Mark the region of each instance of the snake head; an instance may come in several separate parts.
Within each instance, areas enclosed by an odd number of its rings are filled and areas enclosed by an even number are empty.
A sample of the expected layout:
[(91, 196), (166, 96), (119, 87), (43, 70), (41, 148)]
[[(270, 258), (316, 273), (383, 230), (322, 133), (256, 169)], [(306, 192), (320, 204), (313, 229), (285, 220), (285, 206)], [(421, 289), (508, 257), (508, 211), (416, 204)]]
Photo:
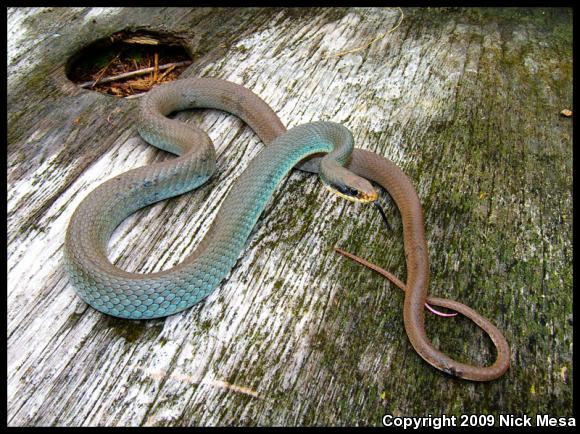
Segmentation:
[(365, 203), (375, 202), (378, 198), (378, 194), (369, 181), (356, 175), (344, 168), (333, 180), (323, 179), (324, 184), (328, 190), (350, 201)]

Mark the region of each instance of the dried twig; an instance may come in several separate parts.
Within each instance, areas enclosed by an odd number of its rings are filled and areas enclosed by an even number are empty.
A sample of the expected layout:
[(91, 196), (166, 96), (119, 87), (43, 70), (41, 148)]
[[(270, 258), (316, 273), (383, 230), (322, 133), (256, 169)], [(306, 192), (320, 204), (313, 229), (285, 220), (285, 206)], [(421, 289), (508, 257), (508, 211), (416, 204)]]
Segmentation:
[(109, 61), (99, 72), (96, 79), (93, 81), (85, 83), (83, 84), (89, 84), (86, 87), (90, 86), (93, 87), (99, 82), (100, 78), (101, 78), (112, 63), (119, 58), (120, 54), (119, 52), (118, 54)]
[(165, 77), (172, 71), (176, 68), (176, 65), (174, 65), (169, 68), (158, 78), (158, 82), (162, 82)]
[[(153, 71), (155, 67), (150, 67), (142, 69), (121, 74), (114, 76), (106, 77), (99, 80), (98, 83), (92, 81), (83, 83), (78, 86), (85, 88), (91, 87), (97, 84), (101, 84), (119, 80), (135, 76), (147, 74)], [(189, 65), (192, 61), (181, 61), (183, 62), (172, 63), (159, 66), (157, 70), (164, 70), (172, 67), (174, 68), (182, 66)]]
[(146, 93), (138, 93), (140, 94), (136, 94), (125, 96), (124, 99), (133, 99), (142, 97), (146, 95)]
[(391, 29), (387, 32), (377, 37), (366, 44), (360, 47), (332, 54), (328, 54), (322, 58), (338, 57), (342, 56), (346, 54), (360, 51), (368, 47), (377, 41), (383, 38), (389, 34), (395, 31), (401, 24), (404, 18), (404, 14), (402, 8), (398, 7), (401, 14), (399, 21), (396, 26)]
[(159, 45), (159, 40), (156, 39), (148, 36), (142, 35), (138, 35), (140, 36), (135, 36), (123, 39), (124, 44), (125, 43), (129, 43), (143, 45)]
[[(334, 249), (337, 252), (351, 259), (356, 262), (369, 268), (377, 272), (385, 277), (402, 290), (406, 292), (406, 285), (395, 276), (391, 273), (370, 262), (363, 259), (340, 248), (335, 246)], [(452, 317), (457, 315), (457, 312), (449, 313), (445, 313), (437, 310), (432, 307), (428, 302), (423, 303), (427, 309), (436, 315), (443, 317)], [(429, 300), (429, 297), (426, 299)]]

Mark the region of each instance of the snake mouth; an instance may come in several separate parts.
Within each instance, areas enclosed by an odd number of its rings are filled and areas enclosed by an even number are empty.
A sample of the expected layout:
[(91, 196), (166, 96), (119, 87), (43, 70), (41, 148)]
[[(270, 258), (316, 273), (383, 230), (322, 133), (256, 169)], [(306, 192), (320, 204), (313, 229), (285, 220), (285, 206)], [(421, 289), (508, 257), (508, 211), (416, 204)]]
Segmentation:
[(377, 202), (378, 198), (378, 193), (375, 191), (370, 194), (360, 192), (362, 193), (359, 194), (358, 201), (365, 203)]
[(343, 186), (332, 186), (328, 184), (324, 184), (327, 189), (333, 193), (343, 198), (353, 202), (366, 203), (370, 203), (375, 202), (378, 198), (378, 193), (375, 191), (369, 194), (349, 187)]

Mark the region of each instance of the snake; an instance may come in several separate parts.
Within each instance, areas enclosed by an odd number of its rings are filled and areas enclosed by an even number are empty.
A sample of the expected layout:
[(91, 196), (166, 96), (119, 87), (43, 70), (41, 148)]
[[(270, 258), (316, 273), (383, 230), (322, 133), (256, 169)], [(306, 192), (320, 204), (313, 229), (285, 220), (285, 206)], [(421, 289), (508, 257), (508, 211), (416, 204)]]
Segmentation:
[[(496, 349), (496, 359), (491, 366), (476, 366), (454, 360), (436, 348), (426, 334), (424, 323), (424, 305), (428, 298), (429, 261), (421, 203), (411, 181), (397, 165), (379, 154), (354, 147), (353, 135), (344, 125), (326, 121), (311, 122), (287, 129), (272, 108), (249, 88), (218, 78), (187, 78), (157, 85), (140, 100), (136, 123), (138, 133), (148, 143), (176, 157), (127, 171), (100, 184), (83, 199), (72, 214), (66, 232), (64, 246), (64, 266), (77, 295), (91, 307), (105, 314), (120, 318), (140, 320), (165, 317), (192, 307), (213, 292), (233, 269), (259, 217), (280, 184), (293, 168), (316, 174), (329, 190), (349, 200), (362, 203), (375, 203), (379, 195), (374, 183), (387, 191), (399, 209), (402, 221), (407, 274), (403, 307), (403, 323), (411, 345), (426, 362), (451, 376), (474, 381), (488, 381), (500, 377), (509, 367), (510, 351), (504, 336), (491, 322), (469, 307), (455, 301), (429, 297), (430, 304), (453, 309), (470, 319), (490, 337)], [(214, 220), (195, 250), (176, 265), (166, 270), (143, 274), (124, 270), (112, 263), (107, 256), (108, 243), (116, 227), (131, 214), (149, 205), (193, 190), (204, 184), (215, 173), (217, 156), (213, 143), (205, 131), (169, 116), (173, 113), (194, 108), (223, 110), (242, 119), (266, 145), (248, 164), (229, 189)]]

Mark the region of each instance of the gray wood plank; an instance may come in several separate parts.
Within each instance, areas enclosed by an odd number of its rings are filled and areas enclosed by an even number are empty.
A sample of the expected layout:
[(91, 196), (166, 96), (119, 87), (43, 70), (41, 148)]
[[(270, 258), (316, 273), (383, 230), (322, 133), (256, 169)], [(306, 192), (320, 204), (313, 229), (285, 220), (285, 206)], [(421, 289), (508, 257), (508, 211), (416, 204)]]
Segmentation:
[[(398, 8), (371, 9), (9, 8), (8, 13), (8, 373), (8, 425), (380, 425), (383, 414), (427, 416), (474, 413), (572, 416), (572, 122), (558, 113), (572, 104), (571, 9), (405, 9), (401, 26), (363, 50), (339, 56), (331, 54), (362, 46), (398, 25)], [(411, 348), (402, 325), (402, 293), (381, 277), (332, 253), (337, 244), (406, 278), (399, 214), (385, 193), (381, 195), (394, 229), (388, 233), (375, 210), (331, 196), (316, 178), (296, 171), (278, 188), (229, 278), (203, 304), (163, 320), (128, 321), (107, 317), (87, 306), (75, 294), (62, 268), (62, 247), (67, 223), (75, 207), (97, 184), (129, 169), (171, 157), (140, 140), (133, 125), (138, 101), (117, 99), (78, 88), (63, 76), (66, 59), (86, 44), (124, 28), (169, 31), (184, 38), (195, 56), (184, 76), (214, 76), (248, 86), (272, 106), (289, 127), (316, 120), (340, 121), (353, 131), (357, 146), (388, 156), (410, 175), (423, 202), (432, 269), (431, 294), (460, 300), (490, 318), (504, 332), (512, 350), (512, 365), (505, 377), (485, 385), (448, 378), (425, 363)], [(233, 181), (263, 146), (250, 129), (233, 116), (213, 111), (191, 111), (177, 116), (208, 131), (218, 150), (218, 173), (195, 193), (159, 203), (128, 218), (116, 231), (110, 245), (110, 258), (125, 269), (144, 273), (170, 268), (195, 249)], [(490, 340), (466, 319), (427, 318), (428, 334), (441, 349), (461, 360), (488, 364), (494, 356)]]

